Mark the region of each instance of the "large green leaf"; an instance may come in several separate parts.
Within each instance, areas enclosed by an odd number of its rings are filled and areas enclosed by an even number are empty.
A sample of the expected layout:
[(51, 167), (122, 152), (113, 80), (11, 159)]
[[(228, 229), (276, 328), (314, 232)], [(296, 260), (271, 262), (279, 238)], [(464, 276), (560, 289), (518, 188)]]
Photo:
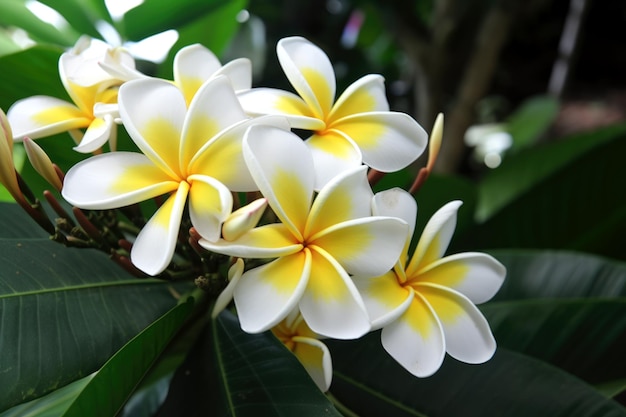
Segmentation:
[(149, 326), (129, 342), (112, 357), (106, 363), (86, 386), (64, 414), (63, 417), (82, 416), (111, 416), (116, 415), (156, 359), (193, 310), (194, 300), (190, 298), (178, 305)]
[(432, 377), (420, 379), (409, 374), (384, 352), (379, 342), (380, 332), (375, 332), (358, 341), (330, 343), (335, 371), (331, 392), (347, 407), (360, 416), (420, 416), (439, 417), (503, 415), (509, 417), (521, 416), (578, 417), (588, 416), (619, 417), (626, 416), (626, 410), (617, 403), (606, 398), (584, 382), (550, 365), (517, 353), (499, 349), (491, 360), (482, 365), (466, 365), (447, 356), (441, 369)]
[(39, 0), (43, 3), (58, 11), (79, 34), (85, 34), (95, 38), (102, 38), (95, 25), (98, 20), (112, 22), (103, 0)]
[[(186, 26), (191, 23), (225, 4), (224, 2), (217, 0), (179, 0), (175, 2), (168, 0), (146, 0), (142, 4), (135, 8), (128, 11), (123, 18), (123, 29), (125, 34), (130, 40), (137, 41), (149, 36), (171, 29), (175, 29)], [(211, 34), (211, 28), (205, 28), (206, 32)]]
[(26, 0), (3, 0), (0, 4), (0, 25), (7, 26), (16, 26), (22, 28), (32, 36), (36, 40), (64, 45), (71, 45), (79, 35), (69, 28), (63, 30), (41, 20), (32, 13), (26, 6)]
[(183, 415), (188, 416), (252, 416), (256, 417), (269, 416), (301, 417), (312, 416), (336, 416), (340, 415), (310, 379), (296, 358), (275, 338), (269, 333), (253, 335), (247, 334), (240, 329), (238, 319), (226, 310), (216, 319), (199, 340), (186, 361), (174, 376), (168, 397), (157, 416)]
[(131, 277), (101, 253), (89, 250), (69, 249), (47, 240), (2, 239), (0, 243), (0, 359), (0, 387), (0, 410), (40, 396), (95, 371), (120, 347), (175, 304), (167, 283), (151, 279), (139, 279)]
[(562, 141), (543, 148), (521, 153), (501, 170), (497, 170), (482, 184), (478, 212), (480, 218), (490, 217), (487, 221), (468, 231), (460, 242), (462, 247), (474, 249), (485, 248), (556, 248), (580, 250), (625, 259), (626, 255), (623, 249), (623, 237), (626, 233), (626, 206), (623, 194), (623, 156), (626, 152), (626, 124)]

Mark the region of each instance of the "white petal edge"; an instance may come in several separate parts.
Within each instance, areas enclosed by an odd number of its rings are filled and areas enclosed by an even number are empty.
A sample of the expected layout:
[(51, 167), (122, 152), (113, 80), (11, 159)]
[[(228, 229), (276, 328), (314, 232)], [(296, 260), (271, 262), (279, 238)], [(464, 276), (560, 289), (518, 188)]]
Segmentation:
[(415, 198), (409, 193), (403, 189), (397, 187), (379, 192), (375, 194), (372, 200), (372, 214), (376, 216), (386, 216), (399, 218), (406, 222), (409, 226), (408, 239), (412, 237), (415, 229), (418, 207)]
[[(149, 275), (155, 276), (164, 271), (171, 261), (176, 247), (182, 217), (187, 197), (189, 186), (186, 182), (181, 182), (177, 191), (169, 197), (145, 225), (134, 242), (130, 254), (131, 261), (136, 267)], [(167, 216), (167, 224), (163, 224), (163, 216)]]
[(316, 367), (312, 364), (307, 363), (301, 360), (302, 365), (321, 391), (326, 392), (330, 387), (332, 379), (332, 361), (330, 352), (327, 346), (319, 340), (308, 337), (299, 336), (295, 336), (291, 339), (295, 342), (308, 345), (317, 349), (320, 351), (322, 356), (321, 367)]
[(231, 212), (233, 201), (232, 195), (229, 189), (224, 185), (215, 179), (204, 175), (192, 175), (186, 180), (192, 184), (190, 194), (193, 193), (193, 183), (197, 181), (205, 184), (213, 188), (219, 194), (219, 201), (217, 204), (220, 210), (212, 212), (198, 212), (190, 202), (189, 206), (189, 211), (191, 222), (201, 236), (210, 241), (216, 241), (220, 237), (222, 224)]
[(101, 118), (96, 118), (89, 127), (85, 133), (79, 145), (73, 148), (75, 151), (83, 153), (91, 153), (102, 147), (109, 139), (111, 137), (112, 129), (116, 128), (113, 119), (113, 115), (108, 114)]
[(226, 287), (219, 295), (216, 300), (212, 311), (211, 316), (214, 319), (229, 305), (233, 298), (234, 290), (242, 275), (244, 270), (244, 260), (238, 257), (236, 261), (229, 269), (228, 276), (229, 281)]
[(349, 150), (349, 155), (339, 156), (315, 145), (314, 136), (304, 141), (313, 157), (315, 173), (315, 190), (320, 190), (335, 177), (345, 172), (353, 169), (361, 165), (362, 161), (362, 153), (356, 144), (349, 138), (342, 135), (349, 146), (345, 148)]

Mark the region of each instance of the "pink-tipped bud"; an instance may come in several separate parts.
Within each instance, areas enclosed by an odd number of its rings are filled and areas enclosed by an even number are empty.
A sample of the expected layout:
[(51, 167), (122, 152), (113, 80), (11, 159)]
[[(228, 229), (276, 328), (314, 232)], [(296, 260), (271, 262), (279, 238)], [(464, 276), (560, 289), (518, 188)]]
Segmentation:
[(264, 198), (260, 198), (240, 208), (232, 213), (225, 221), (222, 228), (222, 235), (224, 240), (231, 241), (235, 240), (253, 228), (257, 225), (267, 206), (267, 200)]
[(439, 113), (434, 123), (429, 142), (429, 153), (427, 167), (426, 167), (429, 172), (432, 172), (433, 167), (436, 161), (441, 147), (443, 132), (444, 121), (444, 117), (442, 113)]
[(58, 191), (60, 191), (62, 187), (62, 183), (52, 162), (44, 150), (31, 139), (26, 136), (23, 141), (27, 156), (30, 162), (36, 171)]

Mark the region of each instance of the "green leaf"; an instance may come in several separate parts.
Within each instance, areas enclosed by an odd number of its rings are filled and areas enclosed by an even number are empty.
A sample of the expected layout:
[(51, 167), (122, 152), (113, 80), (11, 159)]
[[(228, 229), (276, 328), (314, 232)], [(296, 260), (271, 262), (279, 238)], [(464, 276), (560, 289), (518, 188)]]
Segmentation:
[(474, 250), (482, 248), (558, 248), (585, 251), (626, 260), (623, 248), (623, 237), (626, 233), (626, 206), (623, 196), (623, 156), (626, 152), (626, 125), (621, 125), (562, 141), (532, 151), (520, 153), (501, 169), (497, 169), (481, 184), (477, 212), (479, 219), (489, 219), (467, 232), (459, 245)]
[(556, 98), (548, 96), (535, 96), (524, 101), (520, 106), (506, 121), (508, 131), (513, 138), (513, 145), (511, 151), (518, 151), (535, 143), (540, 137), (549, 127), (556, 117), (559, 109), (559, 103)]
[[(185, 26), (193, 22), (216, 9), (223, 6), (224, 2), (217, 0), (180, 0), (175, 2), (168, 0), (147, 0), (135, 8), (128, 11), (123, 18), (123, 22), (124, 32), (130, 40), (137, 41), (152, 35), (171, 29), (177, 29)], [(211, 33), (211, 28), (205, 28), (207, 33)]]
[(0, 335), (0, 387), (0, 410), (36, 398), (95, 371), (120, 347), (175, 304), (167, 283), (158, 280), (133, 278), (99, 252), (66, 248), (47, 240), (0, 239)]
[(440, 417), (503, 415), (508, 417), (547, 416), (583, 417), (587, 416), (620, 417), (626, 416), (626, 410), (614, 401), (606, 398), (584, 382), (550, 365), (517, 353), (499, 349), (491, 360), (482, 365), (467, 365), (447, 356), (441, 369), (434, 375), (428, 378), (420, 379), (409, 374), (384, 352), (379, 342), (380, 332), (375, 332), (357, 341), (329, 342), (335, 369), (331, 393), (358, 416), (417, 416)]
[[(3, 213), (0, 217), (0, 238), (47, 238), (48, 234), (41, 228), (33, 220), (28, 217), (20, 206), (14, 203), (0, 203), (0, 213)], [(0, 266), (0, 271), (2, 270)]]
[(238, 321), (232, 313), (224, 310), (203, 334), (185, 362), (174, 376), (168, 397), (157, 416), (185, 415), (246, 416), (300, 416), (341, 416), (329, 401), (318, 389), (295, 357), (269, 332), (253, 335), (244, 333), (240, 328)]
[(70, 46), (78, 38), (78, 34), (70, 29), (61, 30), (50, 24), (41, 20), (32, 13), (26, 6), (24, 0), (3, 0), (0, 4), (0, 25), (5, 26), (14, 26), (22, 28), (27, 32), (36, 40), (47, 42), (55, 43), (59, 45)]
[(4, 412), (0, 413), (0, 417), (57, 417), (63, 413), (79, 394), (94, 376), (96, 374), (92, 374), (88, 376), (77, 380), (44, 396), (28, 402), (16, 406), (9, 409)]
[[(76, 31), (80, 34), (85, 34), (95, 38), (102, 38), (95, 25), (98, 20), (105, 21), (112, 23), (112, 21), (103, 0), (38, 0), (42, 3), (45, 4), (59, 12)], [(77, 36), (74, 43), (78, 38)]]
[(491, 302), (499, 301), (544, 298), (561, 298), (626, 297), (626, 263), (584, 253), (561, 251), (511, 250), (495, 250), (489, 252), (507, 267), (507, 275), (502, 286)]
[(190, 297), (184, 302), (179, 304), (153, 323), (130, 341), (112, 357), (103, 366), (86, 386), (64, 414), (63, 417), (82, 416), (112, 416), (117, 414), (148, 370), (193, 310), (194, 300)]

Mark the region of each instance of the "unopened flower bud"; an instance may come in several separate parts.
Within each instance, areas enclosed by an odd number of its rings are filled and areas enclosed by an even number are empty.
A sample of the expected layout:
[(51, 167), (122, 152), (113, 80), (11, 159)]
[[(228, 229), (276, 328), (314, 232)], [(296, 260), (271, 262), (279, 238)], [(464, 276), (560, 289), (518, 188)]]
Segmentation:
[(34, 169), (57, 190), (60, 191), (62, 187), (61, 181), (50, 159), (43, 149), (28, 137), (25, 137), (23, 141), (27, 156)]
[(13, 134), (6, 115), (2, 109), (0, 109), (0, 182), (17, 201), (23, 199), (18, 183), (13, 160)]
[(264, 198), (260, 198), (247, 205), (240, 208), (232, 213), (225, 221), (222, 228), (222, 235), (224, 240), (231, 241), (235, 240), (256, 226), (264, 212), (267, 205), (267, 200)]
[(443, 133), (444, 117), (442, 113), (439, 113), (434, 123), (432, 131), (430, 136), (427, 169), (431, 172), (438, 156), (441, 146)]

